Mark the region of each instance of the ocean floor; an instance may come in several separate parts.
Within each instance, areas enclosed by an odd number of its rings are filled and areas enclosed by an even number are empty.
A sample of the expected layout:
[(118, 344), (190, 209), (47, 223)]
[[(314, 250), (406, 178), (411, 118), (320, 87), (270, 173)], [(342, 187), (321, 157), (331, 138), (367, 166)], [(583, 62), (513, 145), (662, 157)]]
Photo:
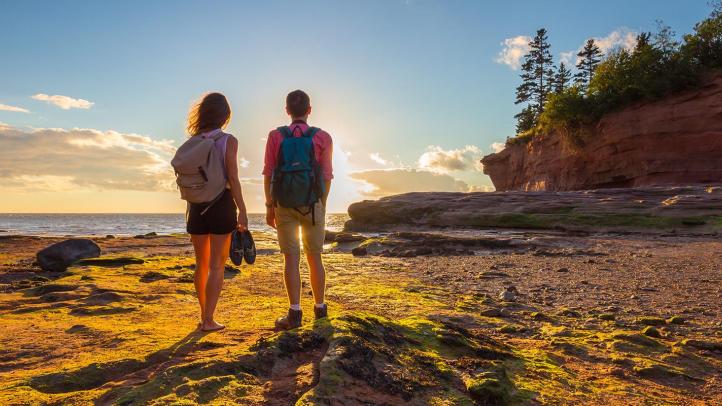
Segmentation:
[(474, 233), (469, 231), (433, 235), (407, 232), (369, 238), (342, 238), (327, 247), (329, 319), (313, 322), (310, 289), (304, 282), (304, 326), (295, 332), (275, 333), (272, 321), (287, 309), (281, 271), (282, 261), (271, 234), (256, 234), (259, 253), (255, 266), (228, 267), (216, 319), (228, 327), (223, 331), (207, 334), (196, 331), (198, 307), (194, 294), (192, 249), (186, 235), (94, 239), (102, 249), (101, 258), (73, 266), (63, 273), (42, 272), (34, 263), (35, 252), (62, 238), (0, 236), (0, 404), (269, 404), (373, 405), (632, 404), (722, 404), (722, 242), (718, 237), (628, 234), (584, 234), (536, 231)]

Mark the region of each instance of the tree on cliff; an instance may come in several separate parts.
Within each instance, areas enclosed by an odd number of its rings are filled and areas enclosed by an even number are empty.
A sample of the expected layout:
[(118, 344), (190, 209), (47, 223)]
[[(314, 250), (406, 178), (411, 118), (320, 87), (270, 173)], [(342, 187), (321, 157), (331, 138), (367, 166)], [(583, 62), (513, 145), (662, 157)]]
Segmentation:
[(599, 48), (596, 44), (594, 39), (589, 38), (584, 47), (577, 55), (580, 58), (576, 66), (578, 70), (579, 70), (575, 76), (575, 80), (582, 88), (587, 89), (593, 77), (596, 66), (600, 63), (602, 54)]
[(682, 47), (682, 54), (697, 66), (709, 69), (717, 69), (722, 68), (722, 1), (719, 0), (712, 3), (713, 9), (709, 17), (695, 25), (693, 34), (688, 34), (684, 35), (684, 44)]
[(554, 89), (554, 93), (559, 94), (563, 92), (567, 88), (570, 81), (572, 77), (572, 72), (565, 66), (564, 62), (560, 62), (559, 67), (554, 77), (554, 84), (553, 82)]
[[(522, 84), (517, 87), (515, 104), (530, 102), (531, 104), (523, 109), (520, 113), (516, 115), (518, 121), (517, 128), (523, 128), (530, 129), (537, 121), (539, 116), (543, 111), (547, 96), (552, 89), (554, 72), (552, 68), (553, 61), (550, 50), (550, 45), (548, 41), (546, 29), (543, 28), (538, 30), (535, 37), (529, 43), (530, 51), (525, 57), (521, 69)], [(529, 124), (530, 118), (533, 118), (531, 127)]]
[(528, 105), (520, 112), (514, 116), (517, 120), (516, 129), (516, 134), (521, 134), (530, 130), (533, 129), (536, 124), (537, 120), (537, 116), (534, 108), (532, 105)]

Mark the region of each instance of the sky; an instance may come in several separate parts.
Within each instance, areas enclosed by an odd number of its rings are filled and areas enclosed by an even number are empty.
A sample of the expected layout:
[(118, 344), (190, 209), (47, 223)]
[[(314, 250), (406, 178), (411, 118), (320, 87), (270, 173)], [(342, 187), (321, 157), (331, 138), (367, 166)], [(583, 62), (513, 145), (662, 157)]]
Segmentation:
[(518, 68), (529, 38), (541, 27), (547, 28), (555, 60), (574, 63), (576, 52), (587, 38), (595, 38), (603, 50), (632, 46), (636, 32), (654, 30), (659, 18), (681, 35), (688, 32), (711, 11), (706, 0), (664, 1), (427, 1), (423, 0), (291, 1), (6, 1), (0, 2), (0, 212), (184, 212), (169, 164), (173, 152), (185, 139), (185, 119), (191, 104), (209, 90), (225, 93), (234, 113), (227, 131), (239, 138), (240, 175), (249, 212), (263, 211), (262, 170), (264, 143), (270, 129), (289, 122), (284, 110), (285, 94), (299, 87), (310, 94), (313, 108), (309, 123), (329, 131), (334, 141), (334, 180), (328, 205), (331, 212), (344, 212), (351, 202), (411, 191), (493, 191), (493, 186), (478, 162), (481, 157), (501, 148), (506, 137), (514, 135), (514, 89), (519, 83)]

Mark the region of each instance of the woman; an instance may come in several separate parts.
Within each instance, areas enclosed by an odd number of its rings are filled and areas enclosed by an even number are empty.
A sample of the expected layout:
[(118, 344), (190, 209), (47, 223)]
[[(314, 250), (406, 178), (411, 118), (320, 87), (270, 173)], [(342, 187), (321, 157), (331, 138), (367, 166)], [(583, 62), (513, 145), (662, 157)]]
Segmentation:
[(216, 331), (226, 327), (214, 321), (214, 314), (223, 284), (225, 263), (228, 257), (232, 230), (237, 229), (242, 232), (247, 229), (248, 221), (239, 178), (237, 161), (238, 141), (234, 136), (223, 132), (230, 120), (231, 110), (225, 96), (219, 93), (208, 93), (190, 110), (187, 129), (190, 136), (213, 137), (222, 134), (215, 144), (224, 159), (225, 178), (227, 182), (226, 189), (218, 200), (210, 204), (190, 204), (187, 217), (187, 232), (191, 235), (196, 261), (194, 282), (201, 310), (201, 322), (198, 327), (204, 331)]

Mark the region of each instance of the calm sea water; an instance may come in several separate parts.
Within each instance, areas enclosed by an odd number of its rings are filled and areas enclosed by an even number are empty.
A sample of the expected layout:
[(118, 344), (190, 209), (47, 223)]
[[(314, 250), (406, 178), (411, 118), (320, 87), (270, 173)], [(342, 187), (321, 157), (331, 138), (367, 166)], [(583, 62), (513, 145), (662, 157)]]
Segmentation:
[[(151, 232), (162, 234), (185, 232), (185, 214), (0, 214), (0, 235), (73, 236), (104, 236), (109, 234), (120, 236), (143, 234)], [(326, 220), (326, 229), (337, 231), (341, 229), (348, 218), (347, 214), (328, 214)], [(273, 231), (265, 223), (265, 214), (249, 214), (249, 228), (253, 231)]]

